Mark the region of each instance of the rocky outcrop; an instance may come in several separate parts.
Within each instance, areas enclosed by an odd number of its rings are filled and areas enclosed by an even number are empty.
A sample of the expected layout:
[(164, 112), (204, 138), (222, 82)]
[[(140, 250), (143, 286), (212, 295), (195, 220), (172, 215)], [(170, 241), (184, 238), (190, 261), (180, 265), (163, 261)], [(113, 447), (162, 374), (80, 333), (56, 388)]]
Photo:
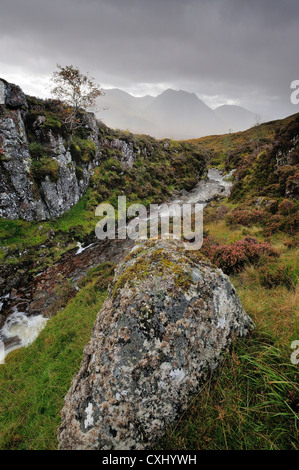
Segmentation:
[(30, 178), (30, 167), (31, 163), (27, 138), (24, 124), (20, 110), (12, 110), (3, 107), (0, 114), (0, 213), (0, 217), (15, 218), (24, 218), (29, 220), (45, 218), (45, 212), (41, 199), (35, 199), (33, 188), (33, 183)]
[[(0, 79), (0, 217), (12, 219), (44, 220), (58, 217), (71, 208), (82, 196), (86, 191), (94, 169), (101, 161), (103, 148), (109, 147), (113, 150), (124, 166), (132, 167), (138, 149), (134, 150), (132, 142), (116, 138), (108, 140), (99, 135), (99, 128), (101, 124), (95, 118), (93, 114), (84, 112), (84, 123), (80, 133), (84, 136), (81, 140), (86, 148), (86, 142), (93, 143), (92, 152), (92, 157), (81, 160), (76, 153), (76, 144), (73, 144), (74, 151), (72, 152), (71, 138), (61, 121), (57, 117), (51, 108), (51, 100), (45, 101), (25, 96), (21, 89), (17, 86)], [(38, 144), (39, 158), (45, 154), (47, 158), (43, 160), (43, 166), (41, 174), (37, 178), (32, 165), (37, 162), (31, 147)], [(54, 178), (49, 169), (48, 174), (44, 167), (53, 168), (55, 172)]]
[(245, 336), (252, 327), (252, 322), (243, 309), (235, 290), (228, 277), (197, 252), (186, 251), (180, 242), (158, 240), (137, 245), (118, 267), (109, 295), (95, 322), (90, 342), (85, 348), (82, 364), (65, 399), (59, 438), (59, 449), (150, 449), (167, 428), (178, 416), (179, 411), (187, 407), (191, 395), (197, 391), (207, 372), (218, 365), (222, 354), (236, 336)]
[[(121, 159), (122, 163), (126, 164), (127, 166), (132, 167), (134, 162), (135, 158), (133, 143), (131, 142), (128, 143), (122, 140), (118, 139), (114, 139), (111, 143), (111, 147), (121, 151), (121, 152), (123, 156)], [(140, 149), (139, 152), (140, 154)]]
[(22, 107), (24, 108), (28, 108), (28, 104), (25, 95), (18, 85), (11, 84), (4, 80), (0, 78), (0, 105), (4, 105), (10, 108), (18, 108)]
[[(36, 143), (45, 145), (58, 172), (55, 182), (46, 175), (41, 180), (35, 181), (32, 172), (32, 157), (29, 144), (26, 125), (26, 120), (30, 110), (24, 93), (16, 86), (0, 80), (0, 174), (0, 217), (12, 219), (20, 218), (28, 220), (41, 220), (58, 217), (73, 206), (85, 192), (88, 186), (91, 170), (100, 156), (99, 150), (92, 164), (82, 165), (79, 179), (75, 164), (69, 151), (65, 146), (62, 136), (58, 134), (54, 134), (51, 129), (44, 127), (46, 119), (42, 114), (42, 108), (40, 117), (37, 112), (33, 123), (34, 137)], [(88, 123), (90, 134), (89, 139), (97, 139), (97, 127), (96, 120), (90, 116)]]

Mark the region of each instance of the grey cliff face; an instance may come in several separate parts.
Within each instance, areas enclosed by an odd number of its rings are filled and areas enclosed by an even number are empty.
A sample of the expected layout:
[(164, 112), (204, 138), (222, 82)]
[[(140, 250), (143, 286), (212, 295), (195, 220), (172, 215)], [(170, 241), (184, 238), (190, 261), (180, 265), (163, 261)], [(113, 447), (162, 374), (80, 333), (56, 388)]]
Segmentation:
[(10, 218), (25, 218), (29, 220), (36, 218), (44, 218), (44, 213), (41, 201), (37, 201), (34, 196), (33, 189), (33, 184), (29, 177), (30, 163), (31, 163), (28, 144), (24, 124), (20, 110), (10, 110), (6, 108), (0, 115), (0, 144), (2, 149), (1, 156), (0, 189), (0, 216)]
[[(26, 126), (30, 108), (24, 94), (18, 86), (10, 84), (0, 78), (0, 217), (11, 219), (40, 220), (55, 218), (61, 215), (77, 203), (87, 190), (94, 168), (99, 165), (101, 158), (101, 142), (99, 138), (99, 123), (92, 114), (86, 113), (85, 131), (89, 134), (87, 138), (95, 144), (96, 151), (92, 159), (88, 162), (80, 163), (80, 172), (76, 171), (78, 167), (68, 148), (62, 135), (45, 127), (46, 119), (41, 108), (41, 116), (35, 111), (35, 120), (32, 124), (33, 136), (36, 142), (47, 146), (51, 154), (51, 159), (58, 168), (58, 177), (54, 182), (47, 175), (39, 182), (33, 180), (31, 170), (32, 159)], [(133, 145), (119, 139), (107, 143), (110, 147), (120, 151), (120, 159), (125, 166), (132, 166), (134, 161)]]
[[(37, 143), (43, 139), (51, 149), (53, 161), (58, 163), (58, 176), (57, 181), (50, 181), (47, 176), (38, 185), (33, 180), (30, 170), (32, 159), (30, 154), (28, 138), (26, 132), (25, 122), (28, 105), (24, 94), (19, 87), (0, 80), (0, 126), (1, 171), (0, 176), (0, 217), (12, 219), (22, 218), (28, 220), (43, 220), (57, 217), (67, 211), (77, 202), (87, 189), (92, 168), (100, 157), (99, 149), (93, 164), (83, 166), (79, 181), (76, 175), (76, 165), (71, 156), (70, 152), (65, 147), (61, 136), (52, 134), (51, 129), (45, 132), (43, 126), (45, 120), (44, 116), (38, 116), (33, 124)], [(97, 140), (97, 124), (95, 119), (90, 116), (88, 124), (90, 128), (90, 139)]]
[(118, 267), (109, 295), (96, 319), (90, 341), (85, 348), (81, 368), (75, 377), (65, 400), (59, 437), (59, 449), (150, 449), (167, 428), (178, 416), (179, 411), (186, 408), (192, 395), (198, 390), (208, 371), (217, 367), (224, 352), (236, 336), (244, 336), (254, 326), (242, 306), (234, 288), (226, 276), (198, 253), (186, 251), (180, 242), (158, 240), (138, 244)]

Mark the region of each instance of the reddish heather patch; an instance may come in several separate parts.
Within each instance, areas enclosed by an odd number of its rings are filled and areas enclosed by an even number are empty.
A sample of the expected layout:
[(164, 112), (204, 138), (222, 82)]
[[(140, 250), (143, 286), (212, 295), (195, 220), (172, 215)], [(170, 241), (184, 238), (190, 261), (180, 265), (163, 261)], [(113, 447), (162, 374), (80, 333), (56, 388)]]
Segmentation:
[(271, 258), (279, 256), (278, 252), (267, 242), (258, 242), (255, 238), (247, 236), (243, 239), (229, 245), (219, 244), (213, 241), (209, 237), (205, 238), (202, 249), (202, 253), (206, 255), (214, 264), (228, 274), (240, 271), (246, 264), (251, 263), (255, 264), (259, 262), (261, 258)]

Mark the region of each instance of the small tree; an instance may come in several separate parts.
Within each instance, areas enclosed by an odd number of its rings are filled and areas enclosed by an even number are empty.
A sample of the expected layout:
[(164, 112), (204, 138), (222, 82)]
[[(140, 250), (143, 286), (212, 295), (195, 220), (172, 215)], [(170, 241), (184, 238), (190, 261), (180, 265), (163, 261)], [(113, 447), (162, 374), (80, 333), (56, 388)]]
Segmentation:
[(98, 85), (96, 85), (93, 78), (81, 73), (78, 68), (72, 65), (64, 66), (57, 64), (58, 71), (53, 73), (52, 81), (55, 85), (51, 92), (57, 98), (64, 102), (67, 106), (65, 123), (72, 133), (76, 129), (84, 124), (80, 118), (80, 109), (84, 108), (88, 109), (96, 107), (96, 98), (104, 94)]

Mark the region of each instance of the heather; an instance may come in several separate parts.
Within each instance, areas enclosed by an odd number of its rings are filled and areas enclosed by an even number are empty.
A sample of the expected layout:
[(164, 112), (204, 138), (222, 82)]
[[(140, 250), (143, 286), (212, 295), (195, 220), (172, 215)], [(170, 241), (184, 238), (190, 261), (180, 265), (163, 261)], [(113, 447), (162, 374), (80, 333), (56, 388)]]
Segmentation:
[(217, 243), (210, 238), (204, 239), (202, 251), (215, 265), (223, 270), (227, 274), (238, 272), (247, 264), (258, 264), (261, 260), (265, 261), (279, 256), (279, 253), (267, 242), (259, 242), (253, 237), (248, 236), (229, 245)]

